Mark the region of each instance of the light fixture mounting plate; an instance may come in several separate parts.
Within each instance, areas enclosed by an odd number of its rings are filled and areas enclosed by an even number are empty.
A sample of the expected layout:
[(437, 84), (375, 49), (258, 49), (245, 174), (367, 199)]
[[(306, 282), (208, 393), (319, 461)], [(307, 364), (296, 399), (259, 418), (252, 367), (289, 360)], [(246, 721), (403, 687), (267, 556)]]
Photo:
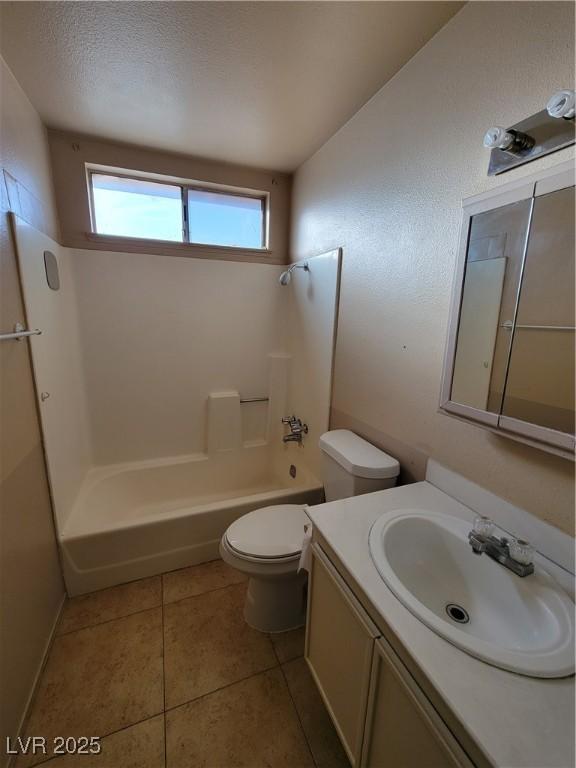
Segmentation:
[(500, 149), (491, 150), (488, 172), (488, 176), (498, 175), (574, 144), (576, 140), (576, 125), (574, 119), (552, 118), (545, 109), (506, 129), (526, 134), (534, 138), (534, 146), (519, 154), (513, 154)]

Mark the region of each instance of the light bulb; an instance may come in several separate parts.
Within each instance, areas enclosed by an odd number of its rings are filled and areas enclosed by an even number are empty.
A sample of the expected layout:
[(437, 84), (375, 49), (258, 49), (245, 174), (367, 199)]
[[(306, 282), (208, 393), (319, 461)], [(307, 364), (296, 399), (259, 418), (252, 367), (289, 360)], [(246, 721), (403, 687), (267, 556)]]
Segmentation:
[(484, 137), (483, 143), (486, 148), (493, 149), (508, 149), (514, 142), (514, 135), (509, 132), (505, 129), (499, 126), (492, 126), (486, 133)]
[(574, 118), (576, 110), (576, 106), (575, 91), (566, 89), (556, 92), (549, 100), (546, 108), (549, 115), (554, 118), (562, 118), (569, 119)]

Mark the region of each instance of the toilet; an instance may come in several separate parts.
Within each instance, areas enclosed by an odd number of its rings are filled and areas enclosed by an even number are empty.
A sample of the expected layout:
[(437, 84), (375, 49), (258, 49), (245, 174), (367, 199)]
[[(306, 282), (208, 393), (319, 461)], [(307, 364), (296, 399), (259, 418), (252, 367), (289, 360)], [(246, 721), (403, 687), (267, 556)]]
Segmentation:
[[(306, 525), (311, 524), (303, 505), (286, 504), (260, 508), (246, 514), (231, 524), (223, 535), (220, 544), (221, 557), (228, 564), (249, 577), (244, 613), (245, 621), (255, 629), (265, 632), (282, 632), (305, 625), (307, 573), (298, 571)], [(322, 471), (326, 502), (390, 488), (395, 485), (400, 470), (398, 461), (350, 431), (341, 429), (327, 432), (320, 438), (319, 444), (322, 455)]]

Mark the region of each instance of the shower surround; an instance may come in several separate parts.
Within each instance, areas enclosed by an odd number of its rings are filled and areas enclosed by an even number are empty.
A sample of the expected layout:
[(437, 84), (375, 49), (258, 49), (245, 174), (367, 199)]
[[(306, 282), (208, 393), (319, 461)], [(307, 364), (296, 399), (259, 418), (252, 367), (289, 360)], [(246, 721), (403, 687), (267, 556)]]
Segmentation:
[[(67, 588), (71, 596), (218, 557), (218, 539), (233, 520), (252, 509), (278, 503), (318, 503), (322, 493), (318, 469), (317, 438), (328, 426), (341, 254), (335, 251), (308, 260), (310, 271), (297, 271), (288, 287), (278, 284), (282, 266), (135, 254), (83, 251), (64, 248), (14, 217), (14, 225), (28, 323), (44, 332), (30, 341), (57, 527)], [(303, 448), (283, 444), (281, 418), (295, 411), (311, 428)], [(52, 292), (45, 279), (43, 251), (52, 250), (59, 263), (61, 290)], [(241, 403), (254, 397), (269, 399)]]

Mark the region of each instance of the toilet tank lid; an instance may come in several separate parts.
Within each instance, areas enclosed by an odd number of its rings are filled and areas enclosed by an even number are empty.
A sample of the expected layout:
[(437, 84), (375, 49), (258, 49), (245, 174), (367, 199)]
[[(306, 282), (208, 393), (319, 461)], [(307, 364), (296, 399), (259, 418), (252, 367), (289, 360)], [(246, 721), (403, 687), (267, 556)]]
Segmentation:
[(389, 455), (349, 430), (342, 429), (325, 432), (320, 438), (319, 445), (322, 450), (337, 462), (348, 472), (354, 476), (366, 478), (390, 478), (397, 477), (400, 471), (399, 462)]

